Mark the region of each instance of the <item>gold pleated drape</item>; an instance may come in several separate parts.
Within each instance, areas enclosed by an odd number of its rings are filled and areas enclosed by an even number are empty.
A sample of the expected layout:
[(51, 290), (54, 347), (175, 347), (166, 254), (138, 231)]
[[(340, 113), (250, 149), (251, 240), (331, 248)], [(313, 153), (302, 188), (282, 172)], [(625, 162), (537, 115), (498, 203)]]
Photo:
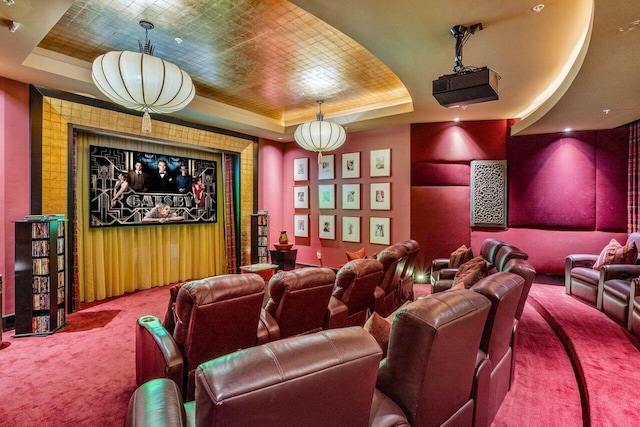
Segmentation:
[[(197, 278), (212, 276), (226, 273), (226, 256), (224, 232), (224, 187), (222, 183), (222, 163), (220, 154), (176, 145), (160, 145), (149, 142), (91, 133), (79, 130), (77, 134), (77, 149), (78, 181), (76, 187), (77, 195), (78, 235), (77, 239), (79, 288), (81, 301), (89, 302), (123, 294), (132, 291)], [(88, 227), (90, 190), (89, 167), (89, 145), (123, 148), (139, 151), (167, 153), (177, 156), (215, 160), (218, 166), (217, 183), (218, 211), (218, 222), (213, 224), (186, 223), (94, 228)]]

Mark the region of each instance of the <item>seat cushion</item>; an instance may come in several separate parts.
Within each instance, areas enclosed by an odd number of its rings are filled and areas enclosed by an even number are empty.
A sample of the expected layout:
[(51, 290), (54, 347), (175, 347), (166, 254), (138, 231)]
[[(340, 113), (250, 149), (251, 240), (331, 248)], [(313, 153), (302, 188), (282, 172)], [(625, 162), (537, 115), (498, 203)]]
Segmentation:
[(619, 300), (628, 303), (630, 292), (630, 288), (631, 282), (627, 280), (619, 279), (612, 279), (604, 282), (604, 293), (613, 296)]

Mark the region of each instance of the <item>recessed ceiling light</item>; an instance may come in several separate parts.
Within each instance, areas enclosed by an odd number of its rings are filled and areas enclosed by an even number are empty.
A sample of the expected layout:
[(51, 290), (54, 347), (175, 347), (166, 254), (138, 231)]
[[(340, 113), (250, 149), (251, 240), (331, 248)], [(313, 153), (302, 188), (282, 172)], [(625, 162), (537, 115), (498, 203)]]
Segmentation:
[(564, 132), (571, 132), (572, 130), (572, 128), (568, 127), (564, 129)]
[(180, 37), (176, 37), (174, 40), (177, 42), (175, 43), (181, 44), (183, 41)]
[(544, 9), (545, 5), (543, 4), (537, 4), (531, 8), (532, 11), (536, 13), (539, 13)]
[(456, 117), (452, 120), (455, 122), (460, 122), (460, 118), (458, 117)]
[(611, 109), (604, 109), (602, 110), (605, 115), (609, 114), (611, 111)]
[(13, 0), (3, 0), (3, 1), (6, 5), (10, 6), (15, 4), (15, 1)]

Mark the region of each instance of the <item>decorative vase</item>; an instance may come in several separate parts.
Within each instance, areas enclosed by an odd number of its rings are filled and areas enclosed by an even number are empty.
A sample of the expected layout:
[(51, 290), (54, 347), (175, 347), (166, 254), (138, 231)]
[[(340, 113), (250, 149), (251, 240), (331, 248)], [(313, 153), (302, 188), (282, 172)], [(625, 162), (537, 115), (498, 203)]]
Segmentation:
[(279, 244), (283, 245), (287, 245), (289, 242), (289, 240), (287, 234), (286, 235), (287, 231), (285, 230), (281, 230), (280, 233), (279, 240)]

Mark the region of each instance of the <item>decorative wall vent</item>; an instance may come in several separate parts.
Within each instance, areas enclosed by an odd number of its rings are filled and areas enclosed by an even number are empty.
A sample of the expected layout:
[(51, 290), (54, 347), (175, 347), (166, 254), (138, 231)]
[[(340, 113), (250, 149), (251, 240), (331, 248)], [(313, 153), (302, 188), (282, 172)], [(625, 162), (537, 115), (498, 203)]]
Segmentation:
[(471, 227), (494, 227), (507, 228), (507, 160), (482, 160), (482, 161), (471, 161)]

